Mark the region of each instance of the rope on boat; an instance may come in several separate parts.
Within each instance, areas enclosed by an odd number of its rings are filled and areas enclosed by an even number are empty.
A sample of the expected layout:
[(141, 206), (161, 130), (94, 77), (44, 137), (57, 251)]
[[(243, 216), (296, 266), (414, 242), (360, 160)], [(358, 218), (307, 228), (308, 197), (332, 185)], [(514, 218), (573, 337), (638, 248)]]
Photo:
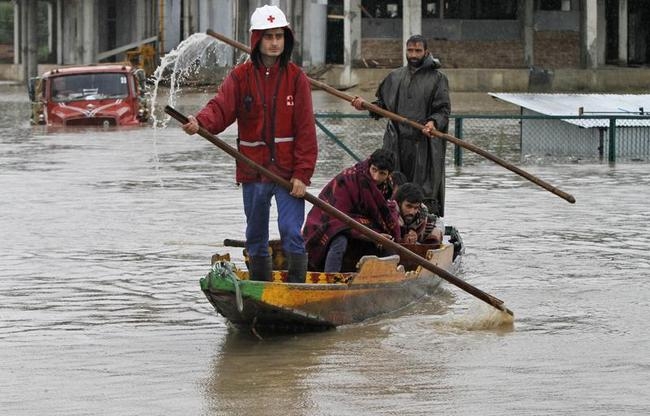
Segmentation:
[(225, 279), (226, 277), (232, 281), (235, 291), (236, 304), (238, 312), (241, 313), (243, 310), (243, 302), (240, 288), (239, 284), (239, 280), (233, 270), (233, 267), (231, 263), (224, 261), (218, 261), (213, 264), (212, 269), (214, 273), (218, 276)]

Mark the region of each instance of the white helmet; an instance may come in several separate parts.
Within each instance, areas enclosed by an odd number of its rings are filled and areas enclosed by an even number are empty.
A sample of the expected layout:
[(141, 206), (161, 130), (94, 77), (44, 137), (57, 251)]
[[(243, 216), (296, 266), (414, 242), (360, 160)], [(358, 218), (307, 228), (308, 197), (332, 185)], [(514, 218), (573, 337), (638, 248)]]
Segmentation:
[(250, 31), (257, 30), (263, 30), (277, 28), (288, 27), (289, 25), (284, 13), (276, 6), (265, 5), (264, 7), (256, 8), (251, 17), (251, 24)]

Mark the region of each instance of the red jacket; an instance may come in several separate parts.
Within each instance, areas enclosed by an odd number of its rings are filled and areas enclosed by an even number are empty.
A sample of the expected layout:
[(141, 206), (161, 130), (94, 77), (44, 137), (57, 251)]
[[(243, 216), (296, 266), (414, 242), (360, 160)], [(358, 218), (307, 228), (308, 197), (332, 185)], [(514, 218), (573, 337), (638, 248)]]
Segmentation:
[[(234, 68), (220, 86), (217, 93), (199, 113), (196, 117), (201, 126), (214, 134), (220, 133), (236, 120), (238, 125), (238, 150), (244, 155), (282, 177), (286, 179), (297, 178), (308, 186), (315, 167), (317, 156), (317, 143), (309, 80), (298, 66), (290, 62), (286, 67), (282, 67), (277, 63), (269, 69), (263, 67), (257, 68), (249, 61)], [(270, 181), (244, 163), (237, 163), (236, 180), (241, 183), (249, 182)]]

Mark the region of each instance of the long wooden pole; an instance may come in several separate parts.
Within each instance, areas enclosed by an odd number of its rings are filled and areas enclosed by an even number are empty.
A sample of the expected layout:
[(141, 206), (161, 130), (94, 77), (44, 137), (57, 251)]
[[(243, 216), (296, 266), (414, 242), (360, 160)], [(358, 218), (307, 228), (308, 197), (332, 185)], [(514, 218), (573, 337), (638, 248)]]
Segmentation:
[[(402, 246), (361, 224), (326, 202), (307, 192), (303, 198), (321, 209), (333, 217), (338, 219), (376, 243), (388, 248), (397, 253), (403, 258), (409, 260), (434, 273), (449, 282), (499, 310), (513, 316), (513, 312), (506, 308), (503, 301), (469, 284), (446, 270), (439, 267)], [(291, 192), (292, 186), (290, 182), (251, 160), (240, 153), (234, 148), (200, 126), (198, 133), (203, 137), (227, 153), (238, 161), (249, 166)], [(187, 124), (188, 118), (169, 105), (165, 107), (165, 112), (182, 124)]]
[[(481, 148), (449, 134), (434, 130), (432, 134), (437, 138), (446, 140), (482, 156), (519, 175), (562, 198), (571, 203), (575, 203), (575, 198), (571, 195), (553, 186), (539, 178), (512, 164), (496, 156)], [(364, 107), (368, 110), (387, 118), (400, 123), (406, 124), (420, 130), (425, 129), (424, 125), (370, 103), (364, 101)], [(348, 102), (352, 102), (355, 97), (338, 90), (322, 82), (308, 78), (312, 85)], [(250, 47), (237, 41), (208, 29), (205, 33), (223, 42), (250, 54)]]

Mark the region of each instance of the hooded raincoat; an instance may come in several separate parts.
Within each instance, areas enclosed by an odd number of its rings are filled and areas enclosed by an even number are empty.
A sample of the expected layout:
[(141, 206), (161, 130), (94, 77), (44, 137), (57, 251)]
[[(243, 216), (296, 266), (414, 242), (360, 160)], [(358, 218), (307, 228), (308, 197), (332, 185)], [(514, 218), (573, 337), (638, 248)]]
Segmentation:
[[(238, 150), (244, 155), (287, 180), (295, 177), (308, 186), (315, 168), (317, 156), (317, 144), (310, 83), (303, 71), (291, 61), (282, 66), (280, 58), (272, 67), (267, 68), (250, 60), (234, 68), (221, 84), (217, 93), (196, 116), (199, 124), (215, 135), (224, 130), (236, 120), (238, 127)], [(237, 163), (236, 180), (240, 183), (270, 181), (244, 163)], [(290, 56), (293, 43), (290, 29), (286, 28), (285, 55)], [(262, 31), (253, 31), (251, 36), (252, 48), (254, 52), (262, 38)]]
[[(447, 133), (451, 108), (449, 96), (448, 80), (444, 74), (438, 70), (440, 64), (428, 54), (422, 65), (413, 71), (409, 66), (401, 67), (393, 71), (382, 81), (376, 93), (377, 100), (375, 104), (392, 112), (423, 124), (431, 120), (435, 122), (436, 130)], [(383, 147), (394, 152), (396, 156), (396, 165), (395, 170), (403, 172), (409, 182), (413, 182), (421, 186), (424, 192), (425, 202), (431, 211), (438, 216), (444, 216), (445, 170), (445, 162), (446, 142), (441, 139), (428, 137), (419, 130), (403, 123), (388, 121), (384, 136)]]

